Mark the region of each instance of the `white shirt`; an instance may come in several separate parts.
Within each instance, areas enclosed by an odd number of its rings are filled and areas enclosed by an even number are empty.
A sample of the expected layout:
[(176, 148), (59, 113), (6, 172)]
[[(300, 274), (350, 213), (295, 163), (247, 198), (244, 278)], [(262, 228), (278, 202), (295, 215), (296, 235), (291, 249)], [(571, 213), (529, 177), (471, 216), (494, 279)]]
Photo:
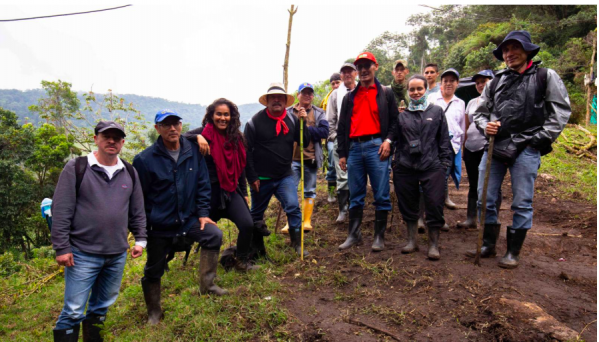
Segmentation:
[(445, 101), (440, 91), (432, 93), (427, 97), (427, 101), (432, 104), (440, 106), (445, 111), (448, 105), (451, 104), (445, 113), (452, 145), (453, 149), (456, 154), (460, 151), (465, 131), (465, 102), (455, 96), (447, 104)]

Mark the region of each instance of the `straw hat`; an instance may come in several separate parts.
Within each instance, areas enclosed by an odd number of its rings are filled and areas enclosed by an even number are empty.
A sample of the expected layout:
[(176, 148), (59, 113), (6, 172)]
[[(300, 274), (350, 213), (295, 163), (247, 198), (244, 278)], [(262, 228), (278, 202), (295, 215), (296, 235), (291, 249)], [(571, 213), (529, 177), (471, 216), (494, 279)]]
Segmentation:
[(286, 103), (285, 107), (288, 107), (292, 105), (295, 100), (294, 96), (287, 93), (286, 92), (284, 87), (283, 84), (279, 83), (271, 83), (267, 92), (259, 98), (259, 103), (260, 103), (265, 106), (267, 106), (267, 95), (276, 94), (282, 94), (286, 95), (287, 99), (287, 103)]

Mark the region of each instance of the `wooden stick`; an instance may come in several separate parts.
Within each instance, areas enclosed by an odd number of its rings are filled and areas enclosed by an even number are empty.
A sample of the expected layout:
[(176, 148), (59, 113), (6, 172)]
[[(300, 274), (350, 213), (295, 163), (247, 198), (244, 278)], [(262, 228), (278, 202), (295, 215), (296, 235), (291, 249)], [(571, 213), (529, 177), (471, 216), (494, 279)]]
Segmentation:
[(376, 327), (366, 323), (356, 320), (357, 319), (348, 318), (347, 321), (348, 323), (360, 326), (363, 326), (375, 331), (386, 335), (397, 341), (401, 341), (400, 337), (397, 336), (381, 328)]
[(475, 265), (480, 266), (480, 257), (483, 239), (483, 235), (485, 223), (486, 213), (486, 206), (487, 194), (490, 172), (491, 167), (492, 163), (492, 158), (495, 136), (496, 135), (491, 135), (489, 139), (489, 144), (486, 164), (485, 167), (485, 174), (484, 178), (482, 198), (481, 200), (482, 206), (480, 218), (479, 232), (477, 244), (477, 250), (474, 263)]
[(290, 15), (289, 17), (288, 32), (285, 58), (283, 67), (284, 69), (284, 81), (285, 91), (287, 91), (288, 87), (288, 65), (290, 49), (291, 30), (292, 26), (293, 16), (297, 11), (297, 6), (294, 10), (294, 5), (291, 5), (291, 9), (289, 10), (288, 11)]

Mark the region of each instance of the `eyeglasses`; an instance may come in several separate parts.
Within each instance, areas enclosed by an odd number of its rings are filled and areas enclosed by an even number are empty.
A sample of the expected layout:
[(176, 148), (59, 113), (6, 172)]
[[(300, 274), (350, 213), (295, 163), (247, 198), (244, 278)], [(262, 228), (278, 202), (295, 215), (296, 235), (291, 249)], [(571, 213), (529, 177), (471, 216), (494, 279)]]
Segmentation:
[(358, 70), (364, 69), (368, 70), (375, 64), (372, 62), (367, 62), (363, 63), (359, 63), (356, 67)]
[(157, 124), (159, 127), (164, 128), (171, 128), (171, 126), (175, 128), (176, 128), (182, 124), (182, 122), (180, 121), (176, 122), (168, 123), (164, 123), (162, 122)]

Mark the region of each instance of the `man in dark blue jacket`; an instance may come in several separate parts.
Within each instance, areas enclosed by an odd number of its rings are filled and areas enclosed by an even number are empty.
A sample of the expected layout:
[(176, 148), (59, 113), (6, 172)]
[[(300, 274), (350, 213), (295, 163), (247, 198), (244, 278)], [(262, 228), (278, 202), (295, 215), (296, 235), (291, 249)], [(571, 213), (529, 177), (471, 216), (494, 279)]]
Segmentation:
[(211, 191), (208, 171), (205, 161), (196, 146), (181, 137), (182, 124), (180, 115), (171, 110), (161, 110), (155, 116), (155, 128), (160, 136), (154, 144), (136, 156), (133, 163), (138, 172), (144, 195), (145, 208), (148, 228), (147, 260), (142, 281), (142, 286), (148, 311), (148, 324), (157, 324), (163, 315), (160, 305), (160, 281), (166, 266), (166, 257), (173, 245), (185, 240), (198, 242), (202, 248), (200, 260), (200, 294), (211, 293), (224, 296), (227, 292), (214, 284), (220, 247), (222, 242), (222, 232), (209, 217)]

